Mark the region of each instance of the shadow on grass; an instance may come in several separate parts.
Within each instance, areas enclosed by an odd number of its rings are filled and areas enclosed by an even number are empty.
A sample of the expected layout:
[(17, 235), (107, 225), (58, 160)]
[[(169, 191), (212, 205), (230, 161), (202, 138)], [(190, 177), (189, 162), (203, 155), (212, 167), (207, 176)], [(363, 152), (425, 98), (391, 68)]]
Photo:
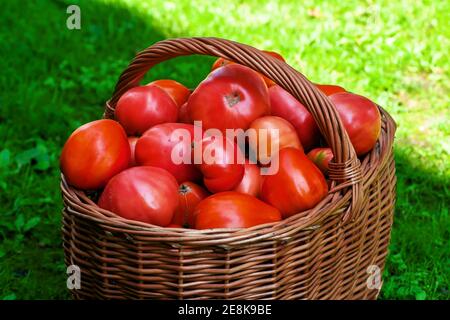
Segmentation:
[(449, 241), (450, 221), (448, 212), (450, 196), (449, 192), (450, 182), (448, 177), (421, 168), (419, 164), (413, 162), (406, 151), (398, 147), (395, 152), (396, 164), (397, 188), (397, 200), (390, 249), (384, 277), (385, 282), (380, 298), (393, 299), (449, 299), (449, 268), (450, 250), (448, 246)]

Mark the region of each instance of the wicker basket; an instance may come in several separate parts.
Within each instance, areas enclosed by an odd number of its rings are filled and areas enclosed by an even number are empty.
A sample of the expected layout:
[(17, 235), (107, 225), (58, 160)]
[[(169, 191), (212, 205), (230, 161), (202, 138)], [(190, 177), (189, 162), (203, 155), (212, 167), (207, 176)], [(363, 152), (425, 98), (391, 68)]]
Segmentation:
[(121, 218), (111, 212), (101, 209), (83, 192), (68, 186), (63, 175), (61, 185), (64, 203), (63, 218), (63, 241), (66, 265), (78, 265), (81, 270), (81, 289), (72, 291), (73, 298), (81, 299), (376, 299), (380, 288), (367, 285), (371, 270), (383, 271), (393, 217), (396, 181), (393, 154), (395, 122), (380, 106), (382, 118), (382, 132), (375, 148), (360, 161), (357, 157), (332, 103), (301, 74), (285, 63), (264, 54), (253, 47), (217, 38), (184, 38), (161, 41), (139, 53), (120, 77), (112, 98), (106, 105), (105, 117), (112, 119), (116, 102), (125, 91), (137, 85), (147, 71), (156, 64), (174, 57), (195, 54), (216, 56), (235, 61), (258, 71), (272, 79), (302, 102), (313, 115), (335, 156), (335, 163), (330, 164), (331, 189), (327, 197), (314, 208), (279, 222), (243, 229), (192, 230), (160, 227)]

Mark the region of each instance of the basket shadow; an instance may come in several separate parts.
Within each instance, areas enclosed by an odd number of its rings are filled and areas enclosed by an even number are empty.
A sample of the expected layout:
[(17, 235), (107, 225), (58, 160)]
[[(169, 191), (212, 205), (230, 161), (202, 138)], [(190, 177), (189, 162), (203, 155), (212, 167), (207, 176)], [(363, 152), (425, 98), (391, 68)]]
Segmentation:
[[(425, 287), (434, 287), (434, 299), (448, 293), (449, 283), (441, 276), (448, 273), (444, 257), (448, 255), (448, 243), (450, 235), (450, 221), (448, 213), (450, 194), (449, 190), (450, 184), (450, 179), (443, 174), (423, 169), (409, 157), (406, 150), (397, 144), (395, 151), (397, 186), (397, 198), (391, 242), (384, 275), (384, 284), (380, 299), (416, 299), (415, 294), (419, 292)], [(401, 291), (403, 296), (398, 296)]]

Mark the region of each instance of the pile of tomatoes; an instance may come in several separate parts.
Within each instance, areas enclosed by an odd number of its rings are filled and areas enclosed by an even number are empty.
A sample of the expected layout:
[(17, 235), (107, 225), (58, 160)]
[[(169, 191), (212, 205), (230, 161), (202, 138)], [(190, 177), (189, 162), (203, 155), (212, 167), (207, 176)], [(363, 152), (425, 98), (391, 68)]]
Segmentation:
[[(90, 122), (75, 130), (64, 145), (60, 160), (61, 170), (68, 184), (78, 189), (97, 192), (99, 207), (113, 212), (122, 217), (164, 227), (203, 229), (220, 228), (245, 228), (265, 223), (274, 222), (312, 208), (325, 198), (328, 192), (327, 172), (329, 163), (333, 158), (332, 151), (325, 143), (313, 118), (304, 105), (270, 79), (247, 67), (221, 58), (215, 62), (209, 75), (192, 91), (174, 80), (159, 80), (129, 90), (118, 100), (115, 111), (115, 120), (105, 119)], [(367, 98), (348, 92), (340, 86), (316, 84), (318, 88), (331, 99), (337, 110), (358, 156), (363, 156), (373, 148), (381, 131), (381, 117), (377, 106)], [(234, 139), (224, 135), (228, 128), (256, 132), (255, 139), (247, 138), (243, 147)], [(195, 154), (195, 146), (214, 155), (215, 162), (204, 161), (204, 154)], [(177, 139), (174, 133), (181, 129), (190, 134), (186, 139)], [(174, 161), (174, 156), (183, 159), (199, 156), (201, 161)], [(264, 51), (276, 58), (285, 61), (280, 54)], [(271, 143), (262, 145), (261, 138), (265, 136)], [(276, 170), (263, 174), (264, 170), (273, 166)], [(214, 131), (218, 135), (205, 135), (205, 131)]]

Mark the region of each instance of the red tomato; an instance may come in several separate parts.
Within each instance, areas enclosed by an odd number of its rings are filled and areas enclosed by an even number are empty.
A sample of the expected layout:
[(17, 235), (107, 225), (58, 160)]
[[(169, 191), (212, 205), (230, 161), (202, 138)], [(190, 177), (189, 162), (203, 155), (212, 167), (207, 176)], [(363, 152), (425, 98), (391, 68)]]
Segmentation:
[(131, 167), (136, 165), (135, 156), (135, 150), (136, 144), (139, 138), (137, 137), (128, 137), (128, 140), (130, 147), (131, 154), (129, 167), (130, 166)]
[(275, 208), (250, 195), (231, 191), (215, 194), (201, 201), (194, 210), (195, 224), (196, 229), (231, 228), (246, 228), (262, 224), (281, 221), (281, 213)]
[(347, 92), (346, 91), (343, 87), (335, 85), (331, 85), (315, 84), (316, 87), (320, 90), (326, 95), (329, 96), (335, 93), (343, 92)]
[(370, 100), (362, 96), (346, 92), (344, 93), (337, 93), (330, 96), (331, 101), (333, 102), (338, 112), (355, 150), (358, 156), (364, 155), (373, 148), (377, 141), (381, 130), (381, 116), (378, 107)]
[(178, 185), (174, 177), (164, 169), (146, 166), (130, 168), (118, 174), (109, 181), (100, 197), (98, 205), (102, 208), (111, 211), (124, 218), (148, 223), (160, 226), (166, 226), (170, 224), (174, 213), (178, 205)]
[(63, 148), (60, 159), (60, 168), (66, 179), (69, 184), (79, 189), (92, 190), (104, 187), (109, 179), (129, 166), (130, 158), (130, 147), (124, 129), (116, 121), (104, 119), (88, 123), (78, 128), (70, 135)]
[[(212, 71), (220, 67), (231, 64), (234, 64), (234, 62), (222, 58), (218, 58), (214, 63), (211, 69), (211, 71)], [(263, 52), (274, 57), (278, 59), (278, 60), (285, 61), (285, 60), (280, 54), (276, 53), (277, 52), (263, 50)], [(275, 82), (261, 74), (260, 75), (268, 87), (275, 85)]]
[(315, 163), (317, 167), (321, 170), (323, 174), (327, 174), (327, 173), (329, 169), (329, 163), (333, 158), (333, 154), (331, 149), (329, 148), (316, 148), (312, 150), (307, 154), (307, 155), (309, 159)]
[[(137, 141), (135, 155), (137, 165), (152, 166), (165, 169), (175, 177), (179, 183), (186, 181), (195, 181), (201, 179), (201, 173), (192, 162), (191, 150), (194, 139), (194, 126), (189, 124), (171, 123), (163, 123), (155, 126), (146, 131), (142, 137)], [(188, 135), (182, 137), (179, 133)], [(201, 140), (201, 132), (199, 138)]]
[(269, 94), (271, 106), (271, 114), (282, 118), (290, 122), (294, 127), (304, 149), (308, 150), (318, 144), (321, 136), (319, 129), (313, 117), (303, 104), (302, 104), (289, 93), (278, 85), (275, 85), (269, 88)]
[(229, 64), (233, 64), (235, 63), (231, 61), (223, 58), (218, 58), (214, 63), (212, 66), (211, 71), (213, 71), (218, 68)]
[(158, 87), (162, 89), (172, 97), (178, 106), (179, 107), (183, 105), (187, 100), (190, 94), (190, 90), (186, 87), (180, 83), (174, 80), (168, 79), (160, 79), (162, 80), (157, 80), (150, 83), (147, 85), (153, 85)]
[(216, 128), (225, 133), (225, 129), (236, 129), (238, 128), (246, 130), (253, 120), (269, 113), (269, 103), (267, 87), (259, 75), (249, 68), (236, 64), (230, 64), (218, 69), (214, 71), (202, 82), (198, 86), (188, 99), (188, 104), (189, 116), (192, 121), (200, 120), (205, 130), (211, 128)]
[(209, 191), (213, 193), (232, 190), (239, 184), (244, 174), (244, 161), (240, 162), (244, 157), (237, 145), (233, 142), (224, 137), (220, 138), (213, 136), (206, 136), (201, 142), (201, 149), (202, 153), (200, 161), (195, 161), (203, 176), (204, 184)]
[(266, 175), (261, 192), (261, 199), (280, 210), (284, 218), (291, 216), (295, 214), (312, 208), (326, 196), (328, 190), (326, 181), (322, 173), (306, 155), (302, 151), (292, 148), (285, 148), (280, 151), (279, 156), (279, 160), (278, 172), (273, 175)]
[(287, 121), (282, 118), (273, 116), (267, 116), (256, 119), (252, 122), (249, 128), (255, 130), (256, 135), (256, 139), (249, 137), (249, 146), (252, 151), (257, 153), (258, 160), (263, 164), (269, 163), (273, 153), (287, 147), (292, 147), (303, 151), (303, 149), (294, 127)]
[(180, 225), (171, 223), (171, 224), (168, 225), (167, 228), (184, 228)]
[(115, 116), (125, 129), (128, 135), (141, 135), (148, 129), (153, 126), (161, 123), (172, 122), (176, 122), (178, 115), (178, 108), (174, 100), (162, 89), (156, 86), (140, 86), (131, 89), (124, 93), (118, 101), (115, 112)]
[(178, 122), (180, 123), (184, 123), (191, 124), (192, 122), (189, 116), (187, 105), (187, 102), (182, 105), (181, 106), (179, 110), (178, 118)]
[(185, 182), (180, 185), (178, 190), (179, 198), (179, 204), (177, 209), (174, 215), (172, 220), (172, 224), (175, 224), (189, 228), (192, 228), (194, 225), (194, 220), (193, 213), (195, 208), (199, 202), (210, 195), (210, 193), (200, 186), (192, 182)]
[(244, 175), (240, 183), (235, 187), (233, 191), (248, 194), (255, 197), (258, 197), (260, 192), (262, 180), (262, 175), (261, 177), (260, 169), (257, 165), (246, 160), (245, 167)]

